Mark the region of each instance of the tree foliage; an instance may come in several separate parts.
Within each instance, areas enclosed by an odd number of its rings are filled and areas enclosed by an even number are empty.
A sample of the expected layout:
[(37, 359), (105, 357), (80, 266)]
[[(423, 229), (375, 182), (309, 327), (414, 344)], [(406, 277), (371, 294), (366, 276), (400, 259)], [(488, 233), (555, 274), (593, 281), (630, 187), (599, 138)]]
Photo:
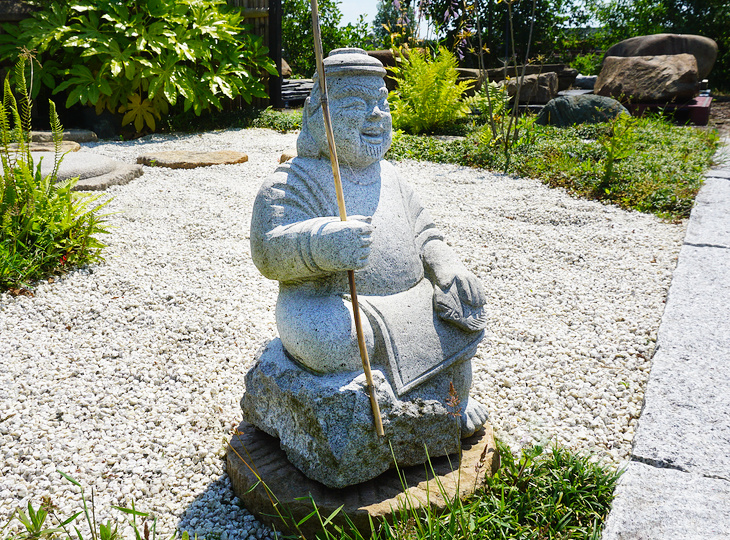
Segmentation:
[[(283, 0), (282, 29), (283, 56), (287, 61), (295, 74), (306, 77), (311, 77), (315, 70), (315, 59), (310, 0)], [(371, 39), (368, 30), (368, 26), (362, 15), (356, 25), (348, 24), (340, 28), (342, 16), (338, 6), (339, 0), (319, 0), (318, 4), (322, 43), (324, 54), (334, 49), (344, 47), (353, 47), (370, 48)]]
[(401, 45), (403, 43), (407, 43), (416, 35), (416, 20), (414, 7), (405, 3), (401, 3), (396, 0), (379, 0), (377, 6), (378, 10), (373, 22), (373, 33), (375, 37), (375, 43), (377, 47), (387, 49)]

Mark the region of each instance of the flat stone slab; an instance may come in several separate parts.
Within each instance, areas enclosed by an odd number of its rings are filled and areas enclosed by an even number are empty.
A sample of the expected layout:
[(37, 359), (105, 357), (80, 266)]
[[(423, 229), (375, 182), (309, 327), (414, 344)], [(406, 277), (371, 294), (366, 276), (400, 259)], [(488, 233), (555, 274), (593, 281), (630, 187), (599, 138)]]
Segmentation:
[[(48, 152), (52, 153), (55, 152), (55, 147), (53, 142), (35, 142), (31, 141), (30, 146), (31, 152)], [(58, 150), (62, 153), (75, 152), (79, 151), (81, 147), (79, 143), (74, 141), (62, 141)], [(9, 145), (10, 150), (17, 150), (18, 145), (14, 143)]]
[[(88, 190), (103, 190), (112, 185), (123, 185), (144, 174), (141, 166), (117, 161), (105, 156), (85, 152), (66, 154), (61, 163), (57, 175), (59, 182), (71, 178), (80, 177), (74, 188), (75, 191)], [(46, 175), (52, 172), (55, 156), (52, 152), (34, 152), (33, 156), (36, 161), (42, 158), (42, 173)]]
[(730, 168), (713, 168), (707, 171), (707, 178), (719, 178), (730, 179)]
[[(686, 539), (721, 540), (727, 539), (730, 528), (730, 482), (671, 469), (653, 467), (642, 463), (631, 462), (619, 482), (612, 510), (605, 524), (602, 540), (653, 540)], [(685, 441), (677, 441), (677, 444), (685, 445)]]
[[(96, 142), (98, 141), (98, 137), (93, 131), (80, 129), (68, 129), (63, 131), (63, 141), (71, 141), (79, 143)], [(51, 131), (31, 131), (31, 138), (32, 142), (47, 143), (53, 143), (53, 135)]]
[(143, 165), (161, 167), (189, 169), (194, 168), (214, 165), (242, 163), (248, 161), (248, 156), (240, 152), (223, 150), (225, 151), (218, 151), (209, 152), (201, 151), (172, 151), (158, 152), (142, 155), (137, 158), (137, 163)]
[(726, 170), (729, 178), (713, 177), (707, 178), (696, 198), (684, 242), (692, 246), (707, 247), (718, 246), (730, 248), (730, 220), (728, 216), (730, 212), (730, 170)]
[(658, 335), (658, 348), (655, 354), (645, 397), (645, 404), (634, 441), (633, 457), (638, 460), (714, 477), (730, 479), (730, 329), (730, 248), (685, 246), (681, 250)]
[[(227, 471), (236, 494), (256, 517), (278, 531), (297, 532), (277, 517), (267, 493), (258, 480), (262, 480), (297, 522), (313, 510), (311, 500), (297, 500), (311, 495), (324, 518), (340, 507), (344, 507), (333, 522), (344, 526), (346, 514), (367, 539), (370, 532), (369, 518), (392, 521), (393, 514), (405, 500), (403, 485), (395, 470), (391, 470), (368, 482), (340, 489), (329, 488), (308, 478), (290, 463), (279, 446), (279, 441), (242, 421), (237, 434), (233, 436), (227, 451)], [(448, 498), (467, 496), (483, 485), (485, 473), (492, 475), (499, 467), (499, 456), (495, 446), (492, 428), (487, 424), (484, 429), (462, 442), (461, 462), (458, 456), (447, 456), (431, 460), (436, 481), (426, 465), (414, 466), (400, 470), (406, 477), (407, 494), (412, 504), (420, 508), (428, 504), (434, 509), (443, 510), (446, 504), (439, 488), (439, 482)], [(319, 528), (315, 526), (316, 519), (311, 519), (300, 527), (307, 537), (312, 537)]]

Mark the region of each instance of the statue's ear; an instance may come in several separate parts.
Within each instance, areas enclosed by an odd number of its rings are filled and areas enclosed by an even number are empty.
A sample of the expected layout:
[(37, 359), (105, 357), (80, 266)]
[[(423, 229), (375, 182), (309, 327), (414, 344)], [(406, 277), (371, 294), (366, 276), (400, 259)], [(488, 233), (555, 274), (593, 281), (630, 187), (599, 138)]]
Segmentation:
[(319, 149), (316, 141), (312, 135), (309, 126), (309, 120), (311, 105), (311, 97), (307, 97), (303, 108), (302, 117), (302, 125), (300, 133), (297, 139), (297, 155), (303, 157), (318, 157), (319, 153)]

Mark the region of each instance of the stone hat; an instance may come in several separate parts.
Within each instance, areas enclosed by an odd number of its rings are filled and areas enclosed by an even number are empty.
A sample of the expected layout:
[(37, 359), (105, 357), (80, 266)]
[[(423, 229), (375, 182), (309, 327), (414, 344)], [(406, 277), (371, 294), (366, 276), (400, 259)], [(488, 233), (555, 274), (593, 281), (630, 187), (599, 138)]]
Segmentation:
[[(365, 50), (358, 48), (341, 48), (332, 50), (329, 54), (327, 58), (323, 60), (326, 75), (337, 77), (356, 75), (373, 75), (384, 77), (386, 72), (381, 62), (377, 59), (368, 55)], [(317, 80), (317, 74), (315, 73), (314, 79)]]

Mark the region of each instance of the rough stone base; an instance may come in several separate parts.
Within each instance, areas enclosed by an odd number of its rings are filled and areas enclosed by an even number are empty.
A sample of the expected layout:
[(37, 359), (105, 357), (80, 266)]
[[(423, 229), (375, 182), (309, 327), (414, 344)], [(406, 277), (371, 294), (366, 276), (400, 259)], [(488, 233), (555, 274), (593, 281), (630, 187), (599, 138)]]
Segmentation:
[[(422, 510), (427, 503), (436, 511), (445, 509), (446, 505), (441, 488), (449, 499), (468, 496), (484, 483), (485, 475), (491, 476), (498, 470), (500, 462), (491, 426), (487, 424), (475, 435), (462, 441), (462, 454), (433, 459), (431, 463), (435, 477), (427, 464), (405, 468), (401, 472), (405, 475), (407, 491), (403, 492), (403, 485), (396, 470), (391, 470), (370, 481), (340, 489), (329, 488), (308, 478), (289, 462), (276, 439), (243, 422), (230, 442), (227, 453), (227, 471), (236, 494), (256, 517), (276, 530), (294, 534), (297, 530), (291, 525), (311, 513), (313, 500), (324, 519), (341, 506), (343, 507), (333, 523), (344, 526), (346, 515), (367, 539), (370, 535), (370, 516), (376, 524), (385, 520), (392, 522), (396, 513), (405, 503)], [(299, 527), (308, 539), (320, 530), (314, 517)], [(272, 505), (273, 500), (278, 500), (283, 515), (294, 518), (281, 521)], [(275, 497), (270, 497), (259, 480), (266, 485)], [(303, 497), (311, 497), (311, 500), (297, 500)]]
[[(401, 466), (421, 464), (430, 458), (459, 452), (461, 435), (459, 412), (450, 410), (445, 403), (433, 398), (436, 390), (429, 391), (429, 383), (437, 384), (438, 380), (428, 381), (409, 393), (406, 398), (399, 399), (380, 369), (374, 367), (372, 372), (386, 438), (377, 437), (374, 429), (370, 402), (364, 375), (355, 371), (323, 375), (310, 373), (288, 358), (278, 337), (268, 344), (260, 353), (255, 364), (246, 375), (246, 391), (241, 402), (244, 420), (278, 439), (289, 460), (309, 477), (333, 488), (341, 488), (369, 480), (393, 467), (393, 456)], [(448, 377), (442, 381), (444, 400), (448, 397)]]

